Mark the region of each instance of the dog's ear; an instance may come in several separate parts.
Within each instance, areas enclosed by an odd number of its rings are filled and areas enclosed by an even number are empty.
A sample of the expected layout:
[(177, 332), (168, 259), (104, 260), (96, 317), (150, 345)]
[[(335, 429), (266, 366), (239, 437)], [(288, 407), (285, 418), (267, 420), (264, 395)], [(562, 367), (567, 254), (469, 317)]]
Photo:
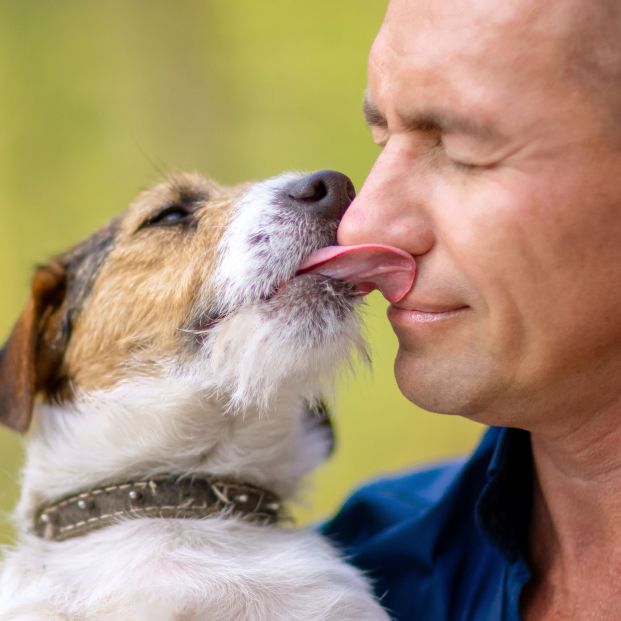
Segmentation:
[(25, 309), (18, 320), (4, 346), (0, 351), (0, 422), (19, 432), (25, 432), (30, 425), (35, 394), (45, 386), (61, 361), (66, 344), (66, 336), (62, 334), (60, 311), (65, 297), (66, 283), (65, 271), (59, 263), (52, 263), (37, 270), (32, 281), (32, 295)]

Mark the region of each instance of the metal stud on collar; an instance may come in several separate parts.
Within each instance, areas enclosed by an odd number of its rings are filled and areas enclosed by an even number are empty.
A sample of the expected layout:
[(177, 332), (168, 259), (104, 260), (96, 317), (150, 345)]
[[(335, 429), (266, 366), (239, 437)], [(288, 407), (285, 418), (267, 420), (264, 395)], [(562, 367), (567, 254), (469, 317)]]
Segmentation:
[(92, 501), (82, 498), (76, 502), (78, 508), (84, 511), (90, 509), (93, 505)]

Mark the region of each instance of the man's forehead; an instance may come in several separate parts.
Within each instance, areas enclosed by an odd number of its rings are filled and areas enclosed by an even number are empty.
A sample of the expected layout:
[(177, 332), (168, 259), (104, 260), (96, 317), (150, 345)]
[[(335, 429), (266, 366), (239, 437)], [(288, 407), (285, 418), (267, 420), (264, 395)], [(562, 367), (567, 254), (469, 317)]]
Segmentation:
[[(398, 93), (400, 99), (419, 98), (416, 89), (434, 89), (437, 83), (453, 85), (458, 82), (476, 95), (477, 90), (490, 86), (496, 91), (502, 81), (510, 80), (512, 89), (546, 89), (550, 80), (565, 80), (573, 71), (576, 56), (590, 57), (600, 44), (604, 26), (610, 27), (608, 0), (596, 0), (587, 4), (580, 0), (505, 0), (499, 3), (493, 0), (472, 0), (466, 3), (456, 0), (391, 0), (385, 19), (372, 48), (369, 60), (369, 90), (377, 104), (382, 101), (384, 89), (392, 90), (396, 85), (407, 86), (409, 93)], [(398, 94), (391, 92), (386, 96), (394, 98)]]
[(391, 0), (382, 26), (372, 48), (369, 60), (369, 92), (375, 103), (381, 105), (384, 99), (399, 101), (406, 107), (424, 100), (425, 95), (437, 91), (444, 97), (458, 85), (461, 97), (466, 97), (477, 110), (491, 97), (502, 99), (502, 92), (536, 98), (541, 93), (560, 87), (561, 83), (572, 89), (577, 83), (588, 98), (602, 100), (609, 106), (612, 101), (616, 112), (621, 96), (621, 5), (617, 0), (545, 0), (502, 0), (471, 0), (465, 3), (460, 0)]
[(488, 30), (508, 28), (542, 29), (551, 34), (571, 26), (577, 18), (595, 10), (607, 11), (609, 4), (616, 0), (593, 0), (587, 4), (582, 0), (505, 0), (501, 2), (495, 0), (470, 0), (466, 3), (461, 0), (390, 0), (385, 21), (409, 27), (430, 28), (437, 29), (445, 26), (453, 28), (457, 26), (474, 28), (480, 26), (482, 30)]
[(373, 51), (383, 53), (388, 48), (397, 55), (434, 54), (439, 58), (446, 54), (485, 55), (492, 51), (498, 54), (517, 54), (527, 50), (529, 45), (543, 45), (550, 49), (561, 47), (564, 40), (577, 30), (584, 30), (585, 13), (594, 11), (593, 6), (585, 7), (583, 2), (576, 0), (502, 0), (471, 0), (465, 3), (460, 0), (391, 0)]

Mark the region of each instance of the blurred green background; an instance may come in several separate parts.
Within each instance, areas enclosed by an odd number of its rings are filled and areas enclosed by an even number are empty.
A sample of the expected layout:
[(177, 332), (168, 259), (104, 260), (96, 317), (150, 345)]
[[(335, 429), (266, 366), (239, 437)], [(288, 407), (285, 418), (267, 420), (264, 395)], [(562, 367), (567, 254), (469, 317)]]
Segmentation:
[[(283, 170), (333, 168), (347, 172), (359, 188), (376, 154), (360, 112), (366, 72), (366, 55), (386, 7), (382, 0), (315, 0), (306, 3), (287, 0), (109, 0), (105, 2), (78, 0), (4, 0), (0, 1), (0, 337), (6, 336), (27, 298), (32, 266), (76, 241), (122, 210), (138, 191), (173, 170), (198, 170), (225, 183), (268, 177)], [(470, 451), (481, 431), (479, 426), (461, 419), (423, 413), (398, 393), (391, 371), (397, 343), (385, 318), (385, 302), (374, 293), (365, 312), (375, 366), (341, 382), (337, 405), (338, 452), (313, 478), (308, 507), (297, 511), (303, 522), (332, 512), (351, 488), (364, 479)], [(0, 429), (0, 510), (4, 518), (17, 498), (21, 453), (19, 437)], [(11, 533), (5, 517), (0, 524), (0, 541), (10, 540)]]

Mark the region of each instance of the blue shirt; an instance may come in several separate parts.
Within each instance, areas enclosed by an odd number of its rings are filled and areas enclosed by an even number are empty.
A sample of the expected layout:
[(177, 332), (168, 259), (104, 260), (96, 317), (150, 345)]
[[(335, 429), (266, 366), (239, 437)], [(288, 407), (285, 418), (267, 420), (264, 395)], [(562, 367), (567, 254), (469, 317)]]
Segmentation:
[(532, 483), (532, 459), (529, 433), (517, 430), (493, 428), (487, 431), (478, 447), (469, 459), (374, 482), (355, 492), (335, 517), (322, 527), (323, 533), (344, 551), (350, 561), (365, 571), (373, 580), (377, 596), (396, 621), (519, 621), (521, 617), (519, 608), (521, 591), (531, 576), (526, 560), (526, 553), (531, 507)]

